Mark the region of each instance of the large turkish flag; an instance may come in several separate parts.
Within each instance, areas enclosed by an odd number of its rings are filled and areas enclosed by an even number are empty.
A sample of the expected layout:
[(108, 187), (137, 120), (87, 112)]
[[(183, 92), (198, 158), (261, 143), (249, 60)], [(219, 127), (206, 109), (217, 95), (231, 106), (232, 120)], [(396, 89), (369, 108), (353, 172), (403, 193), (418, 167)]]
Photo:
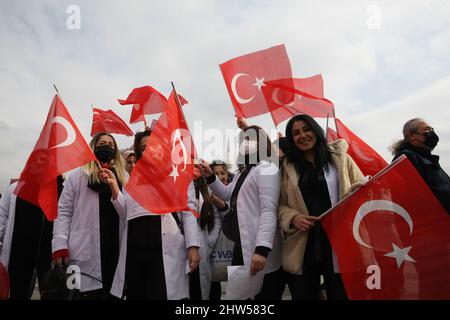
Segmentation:
[(344, 200), (322, 218), (322, 224), (326, 231), (336, 255), (347, 293), (350, 299), (450, 299), (450, 218), (407, 158), (403, 157), (381, 172), (353, 194)]

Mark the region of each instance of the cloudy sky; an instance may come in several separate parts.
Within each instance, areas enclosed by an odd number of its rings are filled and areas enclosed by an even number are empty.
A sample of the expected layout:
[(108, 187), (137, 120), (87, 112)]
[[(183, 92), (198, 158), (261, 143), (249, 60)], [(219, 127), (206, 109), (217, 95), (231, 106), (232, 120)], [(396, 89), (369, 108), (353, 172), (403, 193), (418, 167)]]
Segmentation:
[[(88, 140), (92, 116), (91, 105), (112, 109), (128, 121), (131, 109), (117, 104), (117, 98), (125, 98), (132, 88), (150, 84), (167, 96), (170, 92), (170, 81), (174, 81), (178, 91), (191, 102), (184, 109), (190, 126), (217, 133), (236, 127), (230, 100), (218, 65), (236, 56), (285, 43), (296, 78), (322, 73), (325, 84), (325, 95), (335, 103), (338, 117), (356, 133), (379, 152), (388, 161), (392, 160), (387, 147), (401, 136), (401, 127), (406, 120), (418, 116), (423, 117), (435, 128), (441, 139), (435, 152), (441, 156), (441, 164), (450, 173), (450, 2), (445, 0), (347, 1), (254, 0), (124, 1), (14, 1), (0, 0), (0, 175), (0, 193), (4, 190), (10, 178), (18, 177), (42, 129), (54, 92), (52, 85), (56, 84), (78, 127)], [(275, 129), (268, 116), (249, 119), (251, 124), (259, 124), (270, 130)], [(132, 138), (118, 137), (121, 148), (131, 146)], [(203, 144), (200, 136), (195, 138), (197, 146)], [(133, 130), (142, 129), (142, 125), (132, 125)], [(79, 8), (79, 21), (74, 17)], [(207, 159), (216, 155), (204, 154)]]

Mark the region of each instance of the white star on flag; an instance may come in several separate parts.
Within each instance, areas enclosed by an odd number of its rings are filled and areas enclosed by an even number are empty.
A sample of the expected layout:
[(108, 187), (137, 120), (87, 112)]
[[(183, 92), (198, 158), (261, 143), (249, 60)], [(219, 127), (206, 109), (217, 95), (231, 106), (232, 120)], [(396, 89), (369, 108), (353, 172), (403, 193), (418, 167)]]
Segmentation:
[(169, 176), (173, 177), (174, 181), (174, 183), (176, 182), (176, 178), (179, 176), (177, 168), (177, 166), (173, 165), (172, 164), (173, 168), (173, 169)]
[(253, 85), (258, 87), (259, 92), (260, 91), (262, 86), (267, 86), (264, 83), (264, 77), (260, 79), (256, 77), (255, 76), (256, 80), (256, 81)]
[(393, 251), (389, 253), (384, 255), (388, 257), (395, 258), (398, 268), (400, 268), (400, 267), (404, 261), (408, 261), (416, 263), (418, 262), (408, 255), (408, 253), (411, 249), (413, 247), (407, 247), (402, 249), (397, 246), (394, 244), (392, 244), (393, 248)]

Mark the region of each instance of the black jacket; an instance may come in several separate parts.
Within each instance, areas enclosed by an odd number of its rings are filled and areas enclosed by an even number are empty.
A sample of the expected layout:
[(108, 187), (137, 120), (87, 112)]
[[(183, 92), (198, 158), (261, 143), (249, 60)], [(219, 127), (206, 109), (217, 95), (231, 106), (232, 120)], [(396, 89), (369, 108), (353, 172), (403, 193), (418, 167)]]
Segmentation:
[(418, 172), (422, 177), (445, 209), (450, 215), (450, 178), (447, 174), (441, 167), (439, 163), (439, 156), (435, 155), (432, 155), (430, 151), (417, 148), (409, 144), (405, 144), (400, 148), (399, 152), (395, 155), (394, 160), (403, 154), (407, 156)]

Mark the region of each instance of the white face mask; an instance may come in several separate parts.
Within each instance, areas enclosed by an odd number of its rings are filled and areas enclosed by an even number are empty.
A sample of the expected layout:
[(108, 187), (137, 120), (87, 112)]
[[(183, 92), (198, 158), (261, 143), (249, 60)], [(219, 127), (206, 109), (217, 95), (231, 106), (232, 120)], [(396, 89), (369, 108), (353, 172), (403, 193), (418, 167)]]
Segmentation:
[(257, 148), (257, 143), (256, 141), (248, 140), (244, 140), (241, 144), (239, 149), (239, 153), (242, 155), (256, 153), (258, 149)]

